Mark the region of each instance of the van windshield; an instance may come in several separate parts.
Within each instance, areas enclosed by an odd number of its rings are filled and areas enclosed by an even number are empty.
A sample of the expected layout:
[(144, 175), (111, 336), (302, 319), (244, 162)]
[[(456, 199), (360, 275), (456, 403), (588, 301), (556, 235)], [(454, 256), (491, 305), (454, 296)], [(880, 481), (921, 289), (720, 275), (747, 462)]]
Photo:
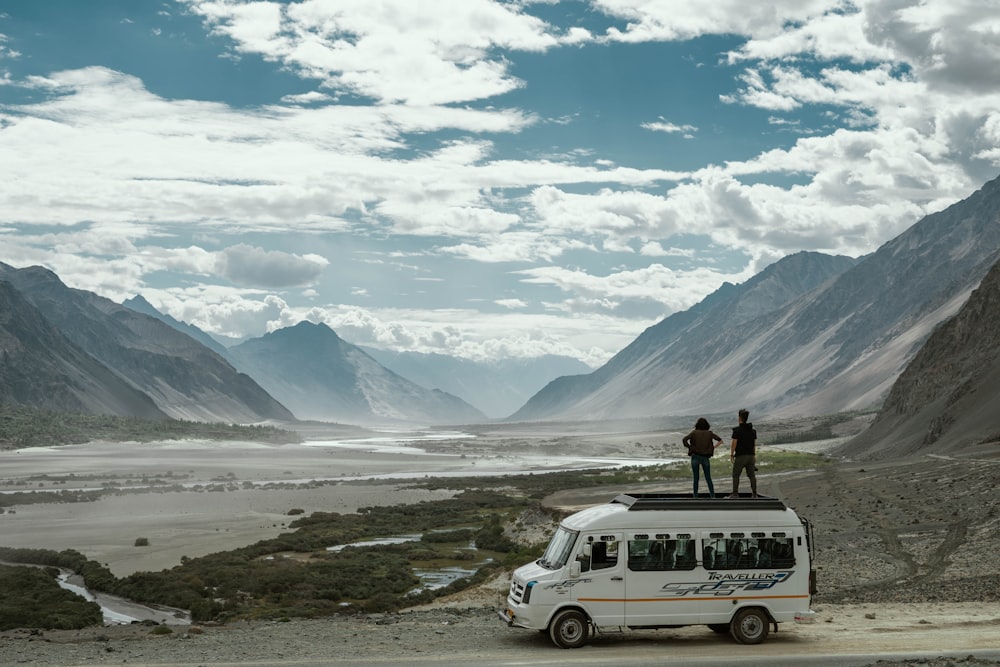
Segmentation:
[(572, 531), (560, 526), (556, 531), (546, 549), (541, 559), (537, 560), (537, 564), (550, 569), (559, 569), (563, 567), (569, 559), (578, 535), (577, 531)]

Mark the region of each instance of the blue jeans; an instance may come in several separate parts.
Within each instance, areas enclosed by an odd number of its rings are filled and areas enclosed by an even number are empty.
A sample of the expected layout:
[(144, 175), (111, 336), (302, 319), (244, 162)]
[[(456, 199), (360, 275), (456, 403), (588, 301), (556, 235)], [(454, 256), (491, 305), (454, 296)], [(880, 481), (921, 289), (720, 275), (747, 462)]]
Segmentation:
[(711, 458), (706, 456), (695, 454), (691, 454), (691, 463), (693, 478), (693, 488), (694, 496), (698, 497), (699, 479), (700, 469), (704, 469), (704, 476), (709, 492), (710, 497), (715, 498), (713, 480), (712, 482), (710, 464)]

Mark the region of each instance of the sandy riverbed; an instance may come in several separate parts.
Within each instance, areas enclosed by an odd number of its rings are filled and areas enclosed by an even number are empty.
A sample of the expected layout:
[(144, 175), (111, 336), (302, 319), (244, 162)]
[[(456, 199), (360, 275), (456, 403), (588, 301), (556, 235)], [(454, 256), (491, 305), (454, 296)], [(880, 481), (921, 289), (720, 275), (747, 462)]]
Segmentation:
[[(281, 534), (295, 517), (288, 514), (292, 510), (350, 513), (361, 507), (412, 503), (451, 496), (452, 492), (409, 489), (405, 484), (364, 483), (370, 477), (416, 478), (455, 475), (485, 475), (658, 462), (667, 453), (663, 443), (680, 437), (668, 432), (611, 435), (498, 437), (445, 431), (402, 435), (390, 433), (358, 440), (316, 439), (300, 445), (270, 445), (247, 442), (172, 441), (147, 443), (94, 442), (82, 445), (0, 451), (0, 493), (33, 491), (53, 501), (18, 505), (0, 515), (0, 546), (75, 550), (108, 566), (117, 577), (137, 571), (156, 571), (179, 564), (182, 556), (194, 557), (247, 545)], [(98, 489), (110, 485), (127, 490), (119, 495), (105, 495), (93, 502), (59, 502), (59, 494), (84, 489)], [(148, 538), (148, 546), (134, 546), (139, 537)]]

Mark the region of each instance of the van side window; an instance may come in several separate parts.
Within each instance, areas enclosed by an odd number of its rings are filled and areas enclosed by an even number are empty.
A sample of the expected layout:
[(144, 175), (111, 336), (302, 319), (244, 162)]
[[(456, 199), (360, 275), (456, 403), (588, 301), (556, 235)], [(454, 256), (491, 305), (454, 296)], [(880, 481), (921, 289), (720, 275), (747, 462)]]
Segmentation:
[(692, 538), (674, 539), (630, 540), (628, 544), (629, 553), (628, 568), (633, 571), (658, 571), (689, 570), (694, 568), (696, 564), (695, 553), (695, 542)]
[(791, 567), (795, 565), (794, 551), (791, 539), (785, 536), (777, 537), (752, 536), (748, 537), (741, 533), (731, 533), (727, 535), (713, 533), (711, 537), (705, 538), (702, 556), (703, 566), (707, 569), (762, 569)]
[(614, 567), (618, 562), (618, 540), (595, 540), (591, 544), (590, 570), (599, 570)]

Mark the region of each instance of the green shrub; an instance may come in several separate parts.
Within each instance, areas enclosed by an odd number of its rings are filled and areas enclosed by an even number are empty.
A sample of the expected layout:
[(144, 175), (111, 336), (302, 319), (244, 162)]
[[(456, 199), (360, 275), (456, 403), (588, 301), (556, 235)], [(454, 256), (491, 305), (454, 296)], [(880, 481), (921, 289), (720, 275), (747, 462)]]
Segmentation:
[(61, 588), (50, 572), (38, 568), (23, 566), (0, 566), (0, 631), (17, 628), (76, 629), (102, 624), (103, 616), (99, 605)]

